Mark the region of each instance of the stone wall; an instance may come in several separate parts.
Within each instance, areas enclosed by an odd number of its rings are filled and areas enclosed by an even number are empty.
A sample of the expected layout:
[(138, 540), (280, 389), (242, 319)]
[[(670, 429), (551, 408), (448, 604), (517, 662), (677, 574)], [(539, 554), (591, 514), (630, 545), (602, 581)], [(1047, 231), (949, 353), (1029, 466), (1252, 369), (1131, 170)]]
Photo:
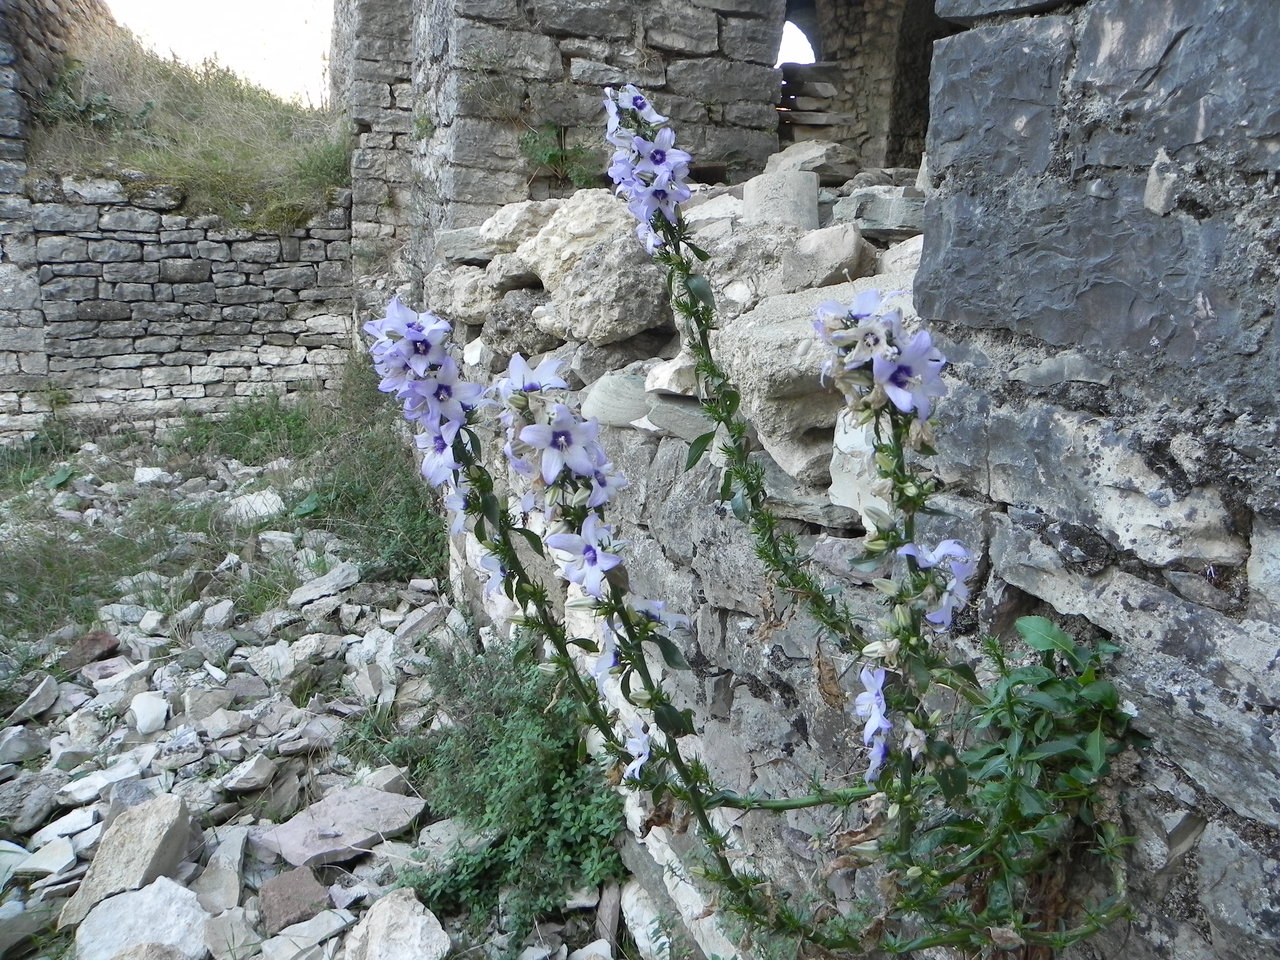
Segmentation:
[[(1094, 0), (1078, 3), (941, 0), (938, 10), (964, 31), (937, 44), (932, 68), (925, 238), (862, 254), (868, 221), (842, 222), (864, 198), (838, 199), (815, 233), (747, 210), (760, 188), (704, 194), (688, 207), (724, 316), (717, 347), (744, 396), (777, 508), (856, 611), (877, 618), (875, 594), (851, 570), (870, 496), (866, 437), (837, 417), (838, 402), (815, 387), (821, 356), (807, 332), (814, 305), (870, 286), (910, 290), (951, 361), (937, 460), (951, 517), (931, 521), (925, 539), (959, 534), (984, 555), (966, 628), (1006, 635), (1020, 614), (1052, 615), (1084, 639), (1109, 639), (1121, 648), (1109, 670), (1154, 748), (1119, 764), (1110, 783), (1126, 833), (1134, 917), (1068, 953), (1079, 960), (1230, 960), (1273, 956), (1280, 948), (1280, 746), (1275, 717), (1280, 698), (1280, 407), (1275, 386), (1280, 143), (1271, 39), (1280, 27), (1280, 10), (1271, 5), (1221, 5), (1210, 19), (1193, 0)], [(695, 620), (684, 651), (695, 670), (672, 678), (683, 704), (696, 709), (699, 755), (733, 787), (785, 795), (814, 777), (854, 776), (864, 763), (848, 715), (817, 696), (818, 632), (772, 591), (744, 530), (716, 500), (720, 473), (713, 457), (684, 472), (688, 442), (706, 430), (669, 313), (639, 295), (654, 284), (615, 200), (585, 197), (507, 207), (474, 234), (472, 256), (428, 277), (428, 305), (462, 326), (472, 375), (490, 377), (514, 350), (564, 358), (616, 464), (631, 480), (613, 511), (636, 593), (663, 599)], [(812, 883), (830, 857), (818, 838), (844, 825), (794, 813), (779, 823), (751, 816), (725, 826), (780, 885)], [(708, 954), (731, 952), (680, 877), (689, 875), (678, 828), (649, 829), (631, 863), (671, 890)], [(501, 595), (484, 595), (474, 542), (457, 542), (455, 581), (495, 618), (503, 617)], [(834, 874), (824, 881), (838, 898), (869, 881)], [(1089, 876), (1080, 875), (1070, 896), (1089, 896)], [(632, 800), (630, 825), (644, 824), (647, 812)], [(838, 672), (854, 664), (826, 649)]]
[(23, 372), (0, 378), (0, 432), (31, 431), (54, 403), (71, 417), (123, 420), (140, 427), (186, 414), (224, 411), (236, 398), (266, 390), (287, 391), (310, 385), (335, 385), (350, 336), (350, 234), (346, 195), (339, 206), (302, 228), (281, 234), (231, 228), (213, 216), (193, 217), (173, 212), (183, 197), (170, 188), (141, 182), (71, 178), (31, 182), (27, 224), (32, 242), (36, 306), (42, 324), (12, 327), (3, 346), (16, 352)]
[(922, 267), (915, 288), (918, 308), (944, 332), (958, 382), (944, 412), (944, 476), (986, 522), (992, 619), (1042, 601), (1119, 643), (1118, 682), (1156, 746), (1131, 775), (1125, 825), (1138, 839), (1133, 849), (1135, 919), (1074, 952), (1075, 957), (1198, 960), (1272, 956), (1280, 949), (1280, 744), (1274, 711), (1280, 703), (1280, 472), (1277, 226), (1280, 222), (1280, 81), (1270, 40), (1280, 28), (1280, 9), (1273, 4), (1205, 4), (1195, 0), (1092, 0), (1086, 3), (938, 0), (938, 13), (970, 28), (934, 48), (928, 157), (935, 190), (928, 202)]
[(357, 139), (352, 155), (352, 238), (357, 267), (362, 272), (378, 272), (409, 243), (414, 116), (412, 31), (414, 21), (412, 0), (336, 0), (330, 63), (332, 101), (347, 107)]
[(691, 5), (660, 0), (641, 4), (612, 0), (468, 0), (464, 2), (389, 0), (356, 0), (367, 21), (388, 19), (399, 25), (412, 24), (413, 106), (389, 94), (393, 107), (410, 107), (413, 148), (411, 216), (415, 234), (414, 263), (433, 258), (436, 231), (477, 225), (503, 203), (562, 194), (573, 188), (561, 173), (531, 163), (519, 143), (521, 135), (546, 130), (567, 151), (581, 144), (591, 154), (591, 165), (603, 172), (601, 87), (635, 82), (660, 97), (681, 125), (682, 145), (701, 158), (704, 177), (740, 180), (757, 172), (777, 144), (776, 104), (781, 77), (773, 67), (781, 35), (784, 0), (699, 0)]

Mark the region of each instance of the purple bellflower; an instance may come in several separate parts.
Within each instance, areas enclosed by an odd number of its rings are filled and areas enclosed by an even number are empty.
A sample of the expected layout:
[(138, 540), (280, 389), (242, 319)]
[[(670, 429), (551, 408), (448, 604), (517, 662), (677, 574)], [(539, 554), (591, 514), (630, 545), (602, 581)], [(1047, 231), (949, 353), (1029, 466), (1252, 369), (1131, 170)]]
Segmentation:
[(584, 477), (594, 477), (598, 464), (598, 425), (595, 420), (582, 422), (563, 404), (556, 403), (552, 408), (552, 416), (550, 424), (534, 424), (524, 427), (519, 434), (519, 439), (534, 448), (542, 451), (541, 474), (545, 484), (552, 485), (566, 467), (574, 474)]
[(899, 324), (895, 324), (894, 341), (898, 348), (896, 355), (890, 358), (878, 353), (872, 357), (872, 371), (875, 382), (882, 387), (891, 402), (903, 413), (915, 412), (921, 420), (928, 420), (932, 409), (932, 400), (945, 395), (948, 389), (941, 379), (940, 372), (946, 361), (944, 356), (933, 345), (928, 331), (919, 331), (903, 346), (904, 335)]
[(887, 717), (887, 707), (883, 692), (883, 685), (886, 674), (885, 669), (864, 666), (859, 674), (865, 690), (856, 697), (854, 711), (856, 715), (866, 720), (863, 735), (864, 745), (870, 745), (875, 737), (888, 732), (893, 727)]
[(631, 724), (631, 736), (625, 741), (625, 748), (633, 759), (625, 768), (623, 774), (624, 779), (635, 780), (639, 778), (642, 768), (649, 758), (651, 748), (650, 737), (644, 726), (637, 720), (633, 720)]
[(566, 533), (550, 535), (544, 539), (547, 546), (568, 556), (556, 558), (561, 567), (561, 573), (567, 581), (580, 585), (588, 595), (601, 599), (604, 593), (604, 575), (622, 562), (620, 557), (605, 551), (604, 545), (610, 542), (611, 528), (601, 523), (597, 514), (590, 513), (582, 524), (581, 535)]

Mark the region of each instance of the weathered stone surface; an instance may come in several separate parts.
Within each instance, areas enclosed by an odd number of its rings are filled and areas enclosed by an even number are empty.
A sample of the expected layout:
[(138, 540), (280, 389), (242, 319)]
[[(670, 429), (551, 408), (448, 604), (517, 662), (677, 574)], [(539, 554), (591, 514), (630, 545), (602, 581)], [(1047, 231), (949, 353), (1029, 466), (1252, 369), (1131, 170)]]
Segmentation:
[(1157, 748), (1213, 796), (1239, 814), (1273, 826), (1280, 826), (1280, 801), (1271, 788), (1280, 774), (1280, 737), (1276, 736), (1274, 717), (1257, 710), (1257, 704), (1275, 703), (1280, 696), (1280, 679), (1275, 660), (1280, 627), (1251, 620), (1238, 623), (1112, 567), (1092, 576), (1071, 571), (1056, 550), (1029, 530), (997, 514), (991, 552), (996, 576), (1051, 603), (1061, 613), (1083, 615), (1111, 634), (1123, 652), (1112, 668), (1117, 686), (1137, 705), (1137, 727), (1153, 736)]
[[(1059, 90), (1071, 47), (1072, 27), (1067, 17), (1045, 17), (972, 30), (935, 42), (932, 76), (936, 106), (930, 117), (927, 148), (931, 170), (944, 171), (957, 164), (979, 165), (986, 174), (1006, 176), (1020, 170), (1034, 176), (1048, 168), (1053, 144), (1055, 112), (1059, 101)], [(944, 96), (944, 87), (963, 86), (971, 95), (963, 97)]]
[(524, 241), (536, 235), (560, 206), (562, 202), (559, 198), (537, 201), (526, 201), (504, 205), (478, 228), (480, 236), (493, 250), (494, 254), (512, 253)]
[(821, 186), (840, 186), (855, 176), (861, 168), (857, 153), (849, 147), (832, 141), (804, 140), (790, 144), (786, 148), (770, 157), (765, 167), (765, 174), (789, 171), (806, 171), (817, 173)]
[(215, 960), (246, 960), (258, 954), (263, 937), (256, 922), (258, 912), (237, 906), (220, 914), (211, 916), (206, 924), (204, 937)]
[(8, 718), (7, 723), (16, 724), (35, 718), (53, 706), (58, 696), (58, 682), (53, 676), (45, 675), (31, 690), (25, 698), (13, 711)]
[(197, 895), (201, 906), (212, 915), (218, 915), (239, 905), (243, 855), (249, 831), (247, 827), (238, 826), (216, 829), (217, 842), (202, 873), (189, 886)]
[(259, 897), (263, 926), (268, 936), (274, 936), (286, 927), (308, 920), (329, 906), (328, 890), (316, 880), (310, 867), (299, 867), (268, 879), (260, 888)]
[(1035, 13), (1054, 9), (1068, 4), (1084, 2), (1081, 0), (936, 0), (936, 13), (940, 17), (964, 23), (968, 23), (979, 18), (1001, 14)]
[(261, 951), (265, 960), (300, 960), (311, 955), (311, 949), (335, 936), (356, 922), (354, 915), (345, 910), (326, 910), (311, 919), (285, 928), (276, 936), (262, 942)]
[(186, 854), (190, 828), (190, 818), (183, 800), (171, 795), (163, 794), (121, 814), (105, 833), (89, 871), (76, 894), (64, 907), (59, 918), (59, 927), (79, 923), (97, 903), (122, 891), (135, 890), (172, 873)]
[(789, 292), (855, 280), (874, 272), (875, 249), (863, 239), (860, 231), (854, 224), (837, 224), (826, 228), (812, 231), (804, 235), (792, 250), (784, 254), (782, 266), (784, 291)]
[(849, 195), (837, 201), (832, 211), (833, 222), (851, 223), (857, 226), (865, 237), (886, 240), (900, 240), (922, 233), (925, 197), (912, 187), (872, 186), (853, 190)]
[(96, 905), (76, 931), (76, 960), (111, 960), (127, 951), (131, 953), (145, 946), (154, 945), (169, 948), (179, 960), (203, 960), (208, 952), (204, 937), (209, 916), (200, 906), (195, 894), (167, 878), (162, 877), (142, 889), (120, 894)]
[(411, 889), (398, 889), (379, 899), (346, 938), (343, 960), (443, 960), (451, 950), (450, 939), (433, 913), (417, 901)]
[(581, 409), (584, 418), (595, 418), (601, 425), (625, 427), (647, 414), (648, 406), (645, 396), (645, 376), (639, 372), (623, 370), (606, 374), (593, 383), (584, 394)]
[(557, 79), (561, 74), (561, 60), (558, 46), (550, 36), (504, 29), (475, 21), (457, 18), (452, 21), (449, 30), (449, 49), (453, 67), (488, 70), (501, 63), (504, 71), (517, 76), (534, 79)]
[(819, 223), (817, 191), (818, 174), (808, 171), (785, 169), (777, 172), (762, 174), (747, 181), (743, 187), (743, 220), (751, 222), (797, 227), (806, 230), (816, 229)]
[(375, 843), (404, 831), (425, 807), (425, 801), (358, 786), (338, 790), (263, 836), (263, 842), (297, 867), (348, 860), (371, 848)]
[(276, 515), (284, 511), (285, 504), (279, 495), (270, 489), (235, 498), (227, 505), (226, 516), (230, 521), (240, 523), (249, 523)]
[(309, 581), (293, 591), (288, 600), (288, 605), (295, 609), (322, 598), (332, 596), (353, 585), (359, 580), (359, 570), (354, 563), (342, 562), (327, 573)]
[(1095, 0), (1079, 33), (1077, 60), (1070, 82), (1099, 96), (1102, 102), (1143, 118), (1142, 123), (1126, 123), (1118, 112), (1084, 138), (1083, 162), (1116, 167), (1146, 165), (1160, 147), (1177, 159), (1208, 149), (1231, 151), (1239, 168), (1270, 171), (1280, 168), (1280, 120), (1271, 107), (1280, 96), (1280, 85), (1269, 50), (1259, 40), (1280, 30), (1280, 11), (1273, 6), (1249, 4), (1224, 7), (1219, 16), (1205, 17), (1197, 0)]

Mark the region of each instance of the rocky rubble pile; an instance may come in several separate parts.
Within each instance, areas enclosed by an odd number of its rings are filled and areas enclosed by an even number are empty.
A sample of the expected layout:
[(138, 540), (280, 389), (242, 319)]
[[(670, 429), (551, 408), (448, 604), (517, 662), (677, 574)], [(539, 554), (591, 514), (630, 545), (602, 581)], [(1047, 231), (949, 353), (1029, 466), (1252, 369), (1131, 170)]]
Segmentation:
[[(224, 461), (187, 476), (147, 464), (135, 467), (130, 481), (102, 483), (94, 472), (102, 458), (89, 443), (72, 464), (75, 479), (60, 493), (36, 485), (29, 496), (44, 497), (49, 522), (73, 531), (103, 525), (129, 536), (131, 508), (149, 498), (207, 507), (239, 531), (238, 547), (210, 571), (197, 569), (209, 546), (203, 534), (182, 535), (144, 574), (120, 580), (118, 597), (97, 609), (97, 629), (71, 625), (46, 636), (43, 668), (23, 673), (0, 645), (0, 678), (21, 701), (0, 727), (0, 958), (32, 949), (32, 937), (73, 936), (76, 960), (250, 960), (439, 960), (458, 942), (397, 880), (403, 869), (442, 866), (458, 843), (471, 839), (458, 823), (433, 819), (399, 767), (360, 764), (345, 753), (363, 717), (375, 710), (394, 717), (401, 730), (425, 729), (436, 721), (420, 652), (431, 644), (472, 643), (465, 620), (426, 579), (397, 584), (362, 582), (350, 545), (324, 530), (290, 530), (279, 480), (288, 464), (251, 467)], [(272, 565), (293, 569), (299, 583), (285, 601), (252, 615), (238, 607), (234, 584)], [(556, 925), (544, 925), (519, 955), (526, 959), (612, 957), (607, 940), (573, 952)], [(599, 890), (574, 897), (589, 941)], [(617, 889), (601, 927), (610, 938), (617, 932)], [(508, 947), (497, 929), (487, 947), (498, 956)], [(12, 536), (17, 520), (0, 509), (0, 524)]]

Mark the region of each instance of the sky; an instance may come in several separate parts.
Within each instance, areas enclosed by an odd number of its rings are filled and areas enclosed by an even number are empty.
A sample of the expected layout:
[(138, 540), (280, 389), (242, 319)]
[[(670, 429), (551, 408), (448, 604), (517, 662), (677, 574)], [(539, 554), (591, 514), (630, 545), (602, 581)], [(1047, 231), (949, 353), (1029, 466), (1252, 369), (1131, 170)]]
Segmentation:
[(327, 99), (327, 64), (333, 0), (105, 0), (116, 19), (158, 52), (196, 64), (211, 56), (243, 76), (285, 98), (317, 106)]
[[(317, 106), (327, 101), (327, 66), (333, 0), (106, 0), (114, 16), (158, 52), (197, 64), (210, 56), (245, 77), (287, 99)], [(801, 32), (788, 23), (784, 30), (780, 61), (812, 62), (813, 55)]]

